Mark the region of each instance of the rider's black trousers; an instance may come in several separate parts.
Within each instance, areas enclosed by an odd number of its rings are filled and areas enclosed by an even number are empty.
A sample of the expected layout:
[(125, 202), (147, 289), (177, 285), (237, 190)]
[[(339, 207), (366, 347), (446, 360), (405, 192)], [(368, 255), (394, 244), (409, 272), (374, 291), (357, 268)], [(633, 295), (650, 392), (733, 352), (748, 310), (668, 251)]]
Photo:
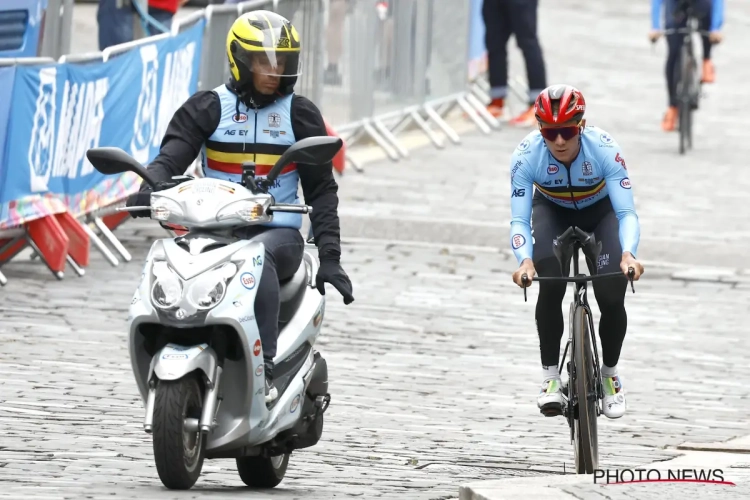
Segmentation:
[[(596, 239), (602, 242), (602, 248), (596, 267), (596, 272), (601, 274), (619, 271), (622, 252), (618, 234), (619, 224), (608, 197), (586, 208), (579, 210), (561, 207), (547, 200), (538, 191), (534, 195), (532, 213), (533, 259), (538, 276), (562, 276), (559, 263), (553, 252), (551, 241), (571, 226), (576, 226), (587, 232), (594, 232)], [(605, 365), (613, 367), (617, 364), (627, 327), (627, 317), (624, 305), (627, 280), (623, 275), (623, 279), (608, 278), (592, 281), (595, 298), (601, 312), (599, 331), (602, 348), (602, 360)], [(556, 366), (559, 362), (561, 340), (564, 328), (562, 304), (566, 291), (566, 283), (540, 281), (535, 317), (540, 341), (541, 360), (543, 366)], [(589, 272), (594, 272), (589, 264)], [(571, 263), (571, 276), (573, 267)]]
[(262, 274), (259, 279), (255, 305), (255, 315), (260, 334), (265, 364), (272, 363), (277, 351), (278, 325), (280, 306), (280, 280), (290, 279), (299, 267), (302, 261), (304, 250), (304, 240), (299, 230), (291, 228), (272, 228), (256, 226), (239, 230), (236, 235), (246, 239), (252, 239), (263, 243), (265, 247), (265, 257)]
[(521, 50), (525, 61), (529, 91), (529, 103), (533, 104), (536, 97), (546, 86), (546, 73), (544, 59), (537, 35), (537, 16), (538, 0), (483, 0), (482, 14), (485, 25), (485, 43), (488, 53), (488, 74), (493, 98), (505, 97), (507, 93), (508, 69), (507, 45), (511, 35), (515, 35), (516, 43)]

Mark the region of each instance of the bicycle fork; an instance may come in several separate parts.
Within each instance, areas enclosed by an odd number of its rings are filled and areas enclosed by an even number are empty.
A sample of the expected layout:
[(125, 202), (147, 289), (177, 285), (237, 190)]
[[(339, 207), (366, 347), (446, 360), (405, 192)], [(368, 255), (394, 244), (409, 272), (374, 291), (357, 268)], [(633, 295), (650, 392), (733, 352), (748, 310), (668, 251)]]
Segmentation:
[(579, 298), (580, 304), (585, 308), (588, 324), (588, 333), (590, 337), (591, 347), (594, 357), (593, 372), (595, 383), (594, 394), (588, 394), (587, 396), (589, 399), (593, 396), (596, 407), (597, 417), (602, 413), (600, 402), (603, 398), (603, 387), (600, 370), (600, 365), (594, 327), (592, 314), (586, 298), (587, 289), (584, 286), (579, 291)]

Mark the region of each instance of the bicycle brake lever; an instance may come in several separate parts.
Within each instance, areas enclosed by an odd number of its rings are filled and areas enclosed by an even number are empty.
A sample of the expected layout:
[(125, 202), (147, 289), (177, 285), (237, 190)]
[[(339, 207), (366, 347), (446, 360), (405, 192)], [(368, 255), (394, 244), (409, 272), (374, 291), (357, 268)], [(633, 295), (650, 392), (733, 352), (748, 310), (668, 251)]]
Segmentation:
[(632, 293), (635, 293), (633, 279), (635, 272), (634, 268), (630, 267), (628, 269), (628, 278), (630, 282)]
[(526, 274), (523, 274), (522, 276), (522, 280), (524, 295), (524, 301), (527, 302), (527, 293), (526, 286), (528, 282), (528, 278)]

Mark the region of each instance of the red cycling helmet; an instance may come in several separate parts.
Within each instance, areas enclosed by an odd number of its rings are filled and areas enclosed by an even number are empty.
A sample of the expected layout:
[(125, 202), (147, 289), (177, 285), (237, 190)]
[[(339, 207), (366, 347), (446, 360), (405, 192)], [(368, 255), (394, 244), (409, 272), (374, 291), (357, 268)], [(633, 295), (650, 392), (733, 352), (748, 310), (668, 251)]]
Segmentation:
[(553, 85), (543, 90), (537, 98), (534, 104), (534, 110), (536, 119), (544, 124), (562, 124), (571, 121), (579, 122), (583, 119), (586, 107), (585, 100), (581, 92), (575, 87), (568, 85)]

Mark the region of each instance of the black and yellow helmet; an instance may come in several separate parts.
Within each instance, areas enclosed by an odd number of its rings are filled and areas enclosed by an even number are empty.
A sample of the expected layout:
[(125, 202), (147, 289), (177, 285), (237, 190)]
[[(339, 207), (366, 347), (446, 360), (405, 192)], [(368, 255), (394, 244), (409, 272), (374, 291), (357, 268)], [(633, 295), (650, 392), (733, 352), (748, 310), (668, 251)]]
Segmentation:
[(262, 10), (257, 10), (243, 14), (233, 24), (228, 33), (226, 46), (233, 83), (240, 89), (252, 84), (252, 73), (266, 74), (283, 77), (278, 90), (283, 93), (290, 93), (298, 77), (301, 73), (301, 61), (300, 57), (301, 43), (299, 34), (289, 20), (273, 12)]

